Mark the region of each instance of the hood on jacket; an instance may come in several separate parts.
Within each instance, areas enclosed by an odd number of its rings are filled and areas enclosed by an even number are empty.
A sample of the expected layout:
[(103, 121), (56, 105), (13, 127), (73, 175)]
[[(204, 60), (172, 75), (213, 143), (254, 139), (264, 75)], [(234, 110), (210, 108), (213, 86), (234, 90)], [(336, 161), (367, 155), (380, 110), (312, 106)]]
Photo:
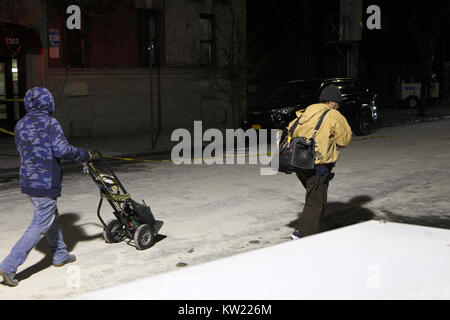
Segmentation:
[(299, 117), (303, 112), (303, 114), (299, 122), (300, 125), (305, 123), (307, 122), (319, 113), (321, 114), (325, 111), (329, 109), (330, 109), (329, 106), (323, 103), (317, 103), (319, 104), (314, 104), (308, 107), (302, 112), (304, 110), (297, 111), (297, 117)]
[(45, 112), (52, 115), (55, 110), (54, 101), (53, 95), (46, 88), (36, 87), (29, 90), (26, 94), (24, 99), (25, 109), (27, 113), (34, 112)]

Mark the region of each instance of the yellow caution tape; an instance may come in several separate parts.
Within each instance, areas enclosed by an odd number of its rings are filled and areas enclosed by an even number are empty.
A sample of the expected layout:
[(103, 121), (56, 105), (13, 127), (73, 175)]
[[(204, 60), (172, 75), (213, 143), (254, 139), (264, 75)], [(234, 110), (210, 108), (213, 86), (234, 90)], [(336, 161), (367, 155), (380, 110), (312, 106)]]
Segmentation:
[(24, 102), (24, 99), (0, 99), (0, 101), (13, 102)]
[[(104, 158), (119, 160), (125, 161), (144, 162), (168, 163), (172, 163), (174, 161), (170, 160), (149, 160), (145, 159), (129, 158), (125, 158), (110, 156), (104, 156)], [(215, 159), (216, 160), (220, 159), (235, 158), (241, 158), (245, 157), (246, 158), (255, 157), (259, 157), (263, 154), (248, 154), (250, 155), (235, 156), (237, 155), (227, 157), (225, 156), (214, 157), (208, 158), (194, 158), (190, 159), (191, 161), (195, 163), (197, 161), (211, 160)], [(269, 152), (269, 153), (265, 154), (265, 156), (270, 156), (273, 154)]]
[(104, 156), (102, 157), (111, 159), (127, 161), (146, 162), (171, 162), (171, 160), (150, 160), (144, 159), (130, 158), (126, 158), (110, 156)]
[[(142, 162), (146, 162), (167, 163), (172, 163), (172, 160), (150, 160), (146, 159), (128, 158), (119, 157), (111, 156), (103, 156), (106, 158), (110, 159), (126, 161)], [(234, 158), (245, 157), (258, 157), (262, 155), (260, 154), (252, 154), (254, 155), (234, 156), (233, 155)], [(3, 132), (10, 135), (14, 136), (16, 135), (12, 132), (2, 128), (0, 128), (0, 132)], [(202, 162), (206, 159), (205, 158), (195, 158), (190, 160), (195, 161), (201, 160)], [(211, 158), (206, 158), (208, 159), (225, 159), (228, 157), (213, 157)], [(266, 156), (271, 156), (272, 154), (267, 152)]]
[(373, 139), (388, 138), (392, 138), (392, 136), (373, 136), (369, 137), (365, 137), (358, 139), (354, 139), (354, 141), (366, 140)]
[(2, 132), (13, 136), (16, 135), (12, 132), (5, 129), (0, 128), (0, 132)]
[[(105, 158), (117, 160), (139, 162), (144, 162), (167, 163), (172, 163), (172, 160), (150, 160), (146, 159), (128, 158), (119, 157), (111, 156), (104, 156)], [(219, 157), (205, 158), (209, 160), (216, 159), (238, 158), (242, 158), (243, 157), (247, 158), (254, 157), (259, 157), (263, 154), (252, 154), (250, 155), (236, 156), (236, 155), (228, 157), (224, 156)], [(354, 141), (374, 139), (387, 138), (392, 138), (392, 136), (372, 136), (370, 137), (366, 137), (358, 139), (354, 139)], [(14, 136), (14, 133), (5, 129), (0, 128), (0, 132), (3, 132), (10, 135)], [(194, 162), (198, 161), (202, 161), (202, 162), (206, 159), (204, 158), (195, 158), (190, 160)], [(272, 154), (270, 152), (264, 155), (265, 156), (271, 156)]]

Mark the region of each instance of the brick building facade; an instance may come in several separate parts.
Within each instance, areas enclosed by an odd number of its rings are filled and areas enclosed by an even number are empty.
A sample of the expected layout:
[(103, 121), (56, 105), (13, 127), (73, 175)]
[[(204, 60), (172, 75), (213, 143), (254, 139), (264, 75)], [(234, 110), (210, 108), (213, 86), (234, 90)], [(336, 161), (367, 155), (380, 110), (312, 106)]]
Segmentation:
[[(12, 36), (3, 35), (0, 43), (10, 42), (1, 53), (0, 64), (0, 102), (4, 107), (0, 112), (0, 126), (11, 128), (24, 112), (20, 102), (14, 100), (23, 96), (27, 89), (37, 85), (47, 87), (55, 95), (57, 117), (68, 137), (98, 136), (149, 133), (156, 139), (176, 128), (193, 128), (193, 121), (202, 121), (205, 127), (227, 128), (235, 126), (239, 121), (239, 105), (245, 105), (245, 72), (244, 68), (246, 40), (246, 0), (107, 0), (87, 1), (49, 0), (5, 1), (0, 3), (0, 26)], [(243, 81), (237, 95), (228, 94), (227, 89), (233, 90), (232, 79), (219, 71), (230, 67), (241, 68)], [(66, 11), (71, 4), (78, 4), (81, 9), (81, 30), (68, 30), (66, 23), (70, 15)], [(232, 61), (225, 53), (231, 40), (234, 46)], [(16, 40), (19, 53), (13, 54)]]

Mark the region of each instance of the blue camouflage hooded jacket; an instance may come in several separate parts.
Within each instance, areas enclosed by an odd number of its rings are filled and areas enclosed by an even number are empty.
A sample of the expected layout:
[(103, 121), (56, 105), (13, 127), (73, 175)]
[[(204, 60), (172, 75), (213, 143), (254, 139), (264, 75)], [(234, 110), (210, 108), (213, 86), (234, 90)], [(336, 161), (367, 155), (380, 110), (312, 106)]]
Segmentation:
[(24, 101), (27, 114), (16, 124), (15, 131), (15, 142), (21, 160), (20, 175), (19, 181), (22, 188), (22, 192), (34, 197), (43, 197), (58, 198), (61, 194), (62, 172), (60, 162), (61, 159), (84, 162), (89, 160), (90, 156), (86, 150), (74, 147), (69, 144), (58, 121), (52, 115), (55, 109), (53, 96), (47, 89), (37, 87), (27, 91)]

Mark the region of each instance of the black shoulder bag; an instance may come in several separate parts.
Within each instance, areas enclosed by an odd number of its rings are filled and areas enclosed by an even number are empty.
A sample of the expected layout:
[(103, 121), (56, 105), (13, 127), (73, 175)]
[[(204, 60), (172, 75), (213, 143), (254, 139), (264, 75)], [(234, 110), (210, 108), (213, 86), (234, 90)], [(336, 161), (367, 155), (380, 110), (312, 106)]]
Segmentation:
[(278, 171), (289, 174), (298, 169), (314, 169), (315, 163), (315, 138), (324, 118), (329, 111), (327, 109), (322, 115), (318, 123), (315, 128), (313, 136), (309, 139), (305, 137), (292, 137), (292, 136), (296, 129), (303, 114), (297, 120), (289, 130), (288, 134), (280, 144), (279, 151), (279, 162)]

